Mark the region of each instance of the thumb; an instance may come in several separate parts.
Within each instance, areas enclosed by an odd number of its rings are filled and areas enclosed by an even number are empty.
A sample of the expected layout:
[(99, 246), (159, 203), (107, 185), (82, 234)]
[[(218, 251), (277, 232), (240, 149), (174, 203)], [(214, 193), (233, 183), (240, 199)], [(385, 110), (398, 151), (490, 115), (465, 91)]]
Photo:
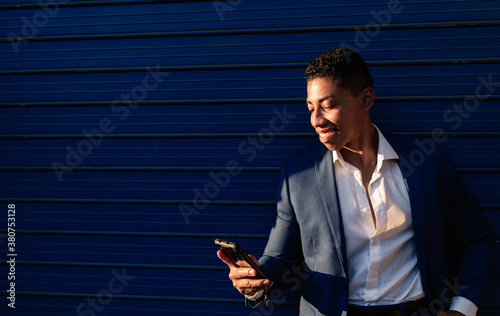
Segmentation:
[(217, 255), (221, 261), (222, 261), (231, 268), (236, 268), (238, 267), (233, 261), (231, 257), (227, 255), (225, 251), (221, 250), (218, 250), (217, 253)]

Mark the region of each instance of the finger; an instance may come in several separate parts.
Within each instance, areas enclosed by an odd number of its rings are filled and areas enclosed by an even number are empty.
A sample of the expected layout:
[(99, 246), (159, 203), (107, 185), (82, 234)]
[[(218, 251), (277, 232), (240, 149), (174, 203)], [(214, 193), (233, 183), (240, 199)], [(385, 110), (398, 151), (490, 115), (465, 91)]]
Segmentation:
[(238, 267), (245, 268), (251, 268), (250, 264), (249, 264), (244, 260), (239, 260), (235, 263)]
[(254, 269), (246, 267), (232, 267), (230, 271), (229, 277), (231, 280), (246, 279), (250, 279), (256, 276), (257, 273)]
[(242, 294), (248, 295), (252, 295), (256, 293), (258, 291), (266, 289), (272, 286), (272, 282), (270, 280), (266, 279), (258, 279), (260, 280), (252, 279), (240, 279), (233, 281), (233, 286), (238, 289), (238, 291)]
[(233, 261), (223, 250), (219, 250), (217, 253), (217, 255), (219, 258), (221, 260), (227, 265), (231, 268), (235, 268), (237, 267)]
[(265, 290), (267, 288), (259, 288), (255, 289), (250, 289), (238, 290), (241, 294), (249, 296), (252, 296), (256, 294), (257, 292)]
[(264, 289), (268, 288), (272, 286), (272, 282), (268, 279), (250, 279), (246, 278), (248, 279), (237, 279), (233, 280), (233, 285), (238, 288), (241, 289)]

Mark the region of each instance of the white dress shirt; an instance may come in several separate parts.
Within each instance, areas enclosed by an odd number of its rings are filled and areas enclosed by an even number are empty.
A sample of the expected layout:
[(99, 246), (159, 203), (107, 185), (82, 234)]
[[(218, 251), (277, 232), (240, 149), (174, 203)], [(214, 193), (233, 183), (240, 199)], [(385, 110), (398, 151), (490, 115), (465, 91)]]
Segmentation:
[[(399, 157), (377, 127), (379, 141), (376, 166), (369, 183), (368, 190), (370, 200), (373, 207), (376, 223), (373, 219), (368, 198), (363, 184), (360, 170), (344, 160), (340, 152), (332, 150), (336, 183), (337, 187), (346, 243), (349, 280), (349, 303), (357, 305), (388, 305), (417, 300), (425, 296), (418, 267), (411, 214), (411, 210), (407, 186), (397, 163)], [(468, 316), (476, 315), (477, 308), (473, 303), (462, 297), (453, 298), (452, 309), (460, 311)]]

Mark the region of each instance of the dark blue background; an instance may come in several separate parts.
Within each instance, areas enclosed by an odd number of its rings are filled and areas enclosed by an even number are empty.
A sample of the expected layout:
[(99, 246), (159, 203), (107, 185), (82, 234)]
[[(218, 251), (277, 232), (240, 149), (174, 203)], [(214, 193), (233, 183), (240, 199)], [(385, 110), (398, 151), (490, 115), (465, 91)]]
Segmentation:
[[(0, 81), (1, 200), (4, 212), (0, 225), (4, 237), (7, 226), (7, 204), (16, 203), (16, 309), (7, 308), (8, 299), (0, 297), (0, 312), (10, 315), (196, 315), (293, 315), (294, 305), (280, 304), (265, 312), (247, 309), (227, 278), (227, 269), (215, 256), (214, 237), (227, 237), (240, 242), (250, 253), (260, 256), (274, 219), (274, 195), (282, 158), (316, 140), (309, 122), (305, 101), (304, 69), (311, 60), (331, 48), (348, 45), (359, 50), (372, 69), (377, 97), (372, 116), (378, 127), (390, 132), (429, 135), (435, 130), (444, 130), (455, 162), (468, 187), (482, 206), (498, 238), (500, 234), (500, 133), (499, 129), (500, 69), (500, 1), (308, 1), (106, 1), (51, 1), (43, 2), (12, 1), (0, 3), (1, 59)], [(496, 315), (500, 312), (498, 267), (480, 315)], [(0, 291), (6, 296), (8, 266), (4, 262), (0, 271)], [(7, 261), (7, 239), (1, 238), (0, 262)], [(497, 83), (481, 87), (482, 79)], [(277, 112), (289, 114), (280, 120)]]

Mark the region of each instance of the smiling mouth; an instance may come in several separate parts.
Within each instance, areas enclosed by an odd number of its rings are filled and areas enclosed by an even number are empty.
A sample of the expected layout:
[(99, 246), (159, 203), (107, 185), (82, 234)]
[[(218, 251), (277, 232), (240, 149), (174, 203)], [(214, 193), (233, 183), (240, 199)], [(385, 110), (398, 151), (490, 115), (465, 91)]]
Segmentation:
[(326, 137), (331, 135), (335, 132), (332, 130), (330, 131), (329, 131), (325, 133), (320, 133), (319, 135), (322, 137)]
[(326, 138), (332, 135), (339, 130), (336, 128), (332, 128), (334, 129), (331, 129), (325, 132), (317, 133), (319, 134), (321, 138)]

